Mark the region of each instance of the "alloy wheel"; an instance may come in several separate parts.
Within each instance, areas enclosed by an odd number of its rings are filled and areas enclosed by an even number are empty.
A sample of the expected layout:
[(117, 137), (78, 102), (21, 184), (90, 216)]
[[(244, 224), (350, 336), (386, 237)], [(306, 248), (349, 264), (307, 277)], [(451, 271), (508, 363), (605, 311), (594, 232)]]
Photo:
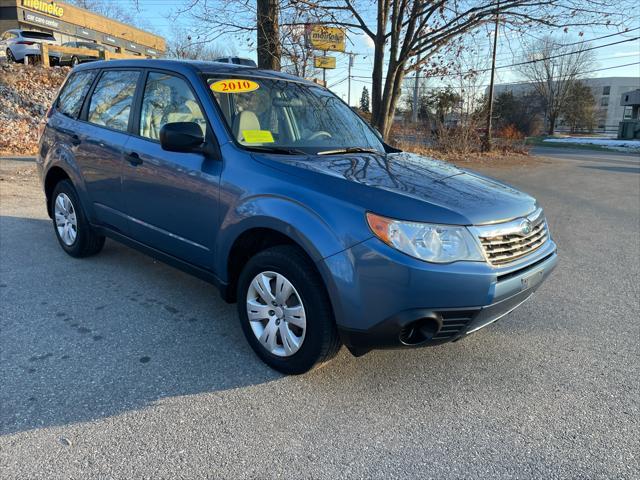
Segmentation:
[(306, 312), (300, 296), (294, 286), (284, 275), (271, 271), (265, 271), (256, 275), (250, 284), (248, 290), (246, 304), (248, 317), (252, 331), (263, 347), (272, 354), (281, 357), (287, 357), (296, 353), (302, 346), (306, 331)]
[(69, 197), (64, 193), (59, 193), (55, 200), (54, 207), (54, 213), (56, 226), (59, 237), (66, 246), (72, 246), (76, 240), (78, 232), (76, 213), (75, 209)]

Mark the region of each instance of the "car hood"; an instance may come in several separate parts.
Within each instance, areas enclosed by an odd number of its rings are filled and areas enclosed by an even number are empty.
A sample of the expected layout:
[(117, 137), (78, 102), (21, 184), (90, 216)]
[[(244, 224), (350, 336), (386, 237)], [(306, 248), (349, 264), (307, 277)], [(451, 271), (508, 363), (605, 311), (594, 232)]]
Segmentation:
[[(405, 152), (382, 155), (363, 153), (337, 155), (289, 156), (278, 156), (277, 162), (284, 166), (293, 167), (297, 170), (323, 174), (347, 182), (352, 186), (341, 193), (350, 197), (350, 201), (367, 200), (360, 203), (365, 209), (399, 219), (457, 224), (483, 224), (509, 220), (529, 214), (536, 208), (536, 200), (530, 196), (498, 181), (435, 159)], [(375, 192), (364, 192), (360, 187), (368, 187)]]

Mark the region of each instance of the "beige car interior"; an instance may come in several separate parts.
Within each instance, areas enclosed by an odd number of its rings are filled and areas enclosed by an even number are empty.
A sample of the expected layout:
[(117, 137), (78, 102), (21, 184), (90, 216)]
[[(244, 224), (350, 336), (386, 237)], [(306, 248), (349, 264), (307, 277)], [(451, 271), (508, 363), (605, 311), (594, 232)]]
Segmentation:
[(261, 126), (258, 118), (256, 114), (249, 110), (243, 110), (236, 115), (234, 119), (233, 126), (233, 132), (239, 142), (243, 143), (247, 141), (245, 139), (242, 131), (249, 130), (261, 130)]
[(140, 135), (152, 139), (159, 139), (162, 126), (168, 123), (183, 122), (195, 122), (200, 125), (204, 132), (206, 123), (202, 112), (196, 101), (192, 99), (185, 99), (181, 96), (173, 95), (171, 87), (168, 85), (156, 83), (153, 88), (146, 92), (143, 102), (141, 114), (140, 131)]

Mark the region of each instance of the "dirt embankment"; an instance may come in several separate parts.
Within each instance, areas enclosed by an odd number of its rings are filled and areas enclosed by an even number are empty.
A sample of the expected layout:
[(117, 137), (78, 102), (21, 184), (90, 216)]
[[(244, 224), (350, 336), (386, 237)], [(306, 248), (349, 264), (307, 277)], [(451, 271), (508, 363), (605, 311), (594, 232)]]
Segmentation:
[(37, 153), (38, 133), (38, 125), (46, 113), (58, 90), (68, 73), (69, 67), (46, 68), (41, 66), (36, 66), (16, 64), (2, 64), (0, 68), (0, 155), (32, 155)]

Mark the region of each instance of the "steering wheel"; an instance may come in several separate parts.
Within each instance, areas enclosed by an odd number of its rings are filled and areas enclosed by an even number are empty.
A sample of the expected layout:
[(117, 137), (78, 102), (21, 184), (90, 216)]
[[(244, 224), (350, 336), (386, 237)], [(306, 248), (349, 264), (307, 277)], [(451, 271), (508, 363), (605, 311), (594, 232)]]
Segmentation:
[(325, 131), (317, 131), (308, 137), (308, 140), (314, 140), (319, 138), (322, 137), (332, 138), (332, 136), (329, 132)]

